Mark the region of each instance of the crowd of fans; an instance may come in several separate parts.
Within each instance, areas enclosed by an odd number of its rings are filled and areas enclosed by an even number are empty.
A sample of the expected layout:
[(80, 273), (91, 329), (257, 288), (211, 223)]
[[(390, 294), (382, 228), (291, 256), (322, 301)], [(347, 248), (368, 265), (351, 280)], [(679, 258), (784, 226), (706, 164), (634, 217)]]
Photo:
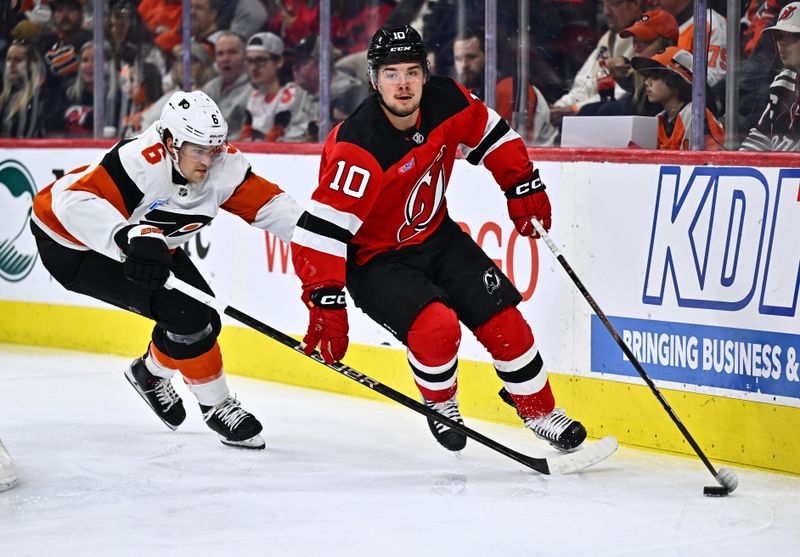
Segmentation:
[[(528, 115), (523, 127), (528, 145), (556, 146), (563, 116), (643, 115), (659, 117), (659, 148), (687, 149), (691, 119), (693, 0), (531, 0), (529, 29), (530, 61), (526, 103), (517, 90), (519, 27), (517, 2), (498, 2), (497, 111), (511, 123), (515, 112)], [(301, 142), (318, 140), (320, 89), (319, 1), (313, 0), (191, 0), (191, 88), (206, 91), (219, 105), (229, 123), (232, 140)], [(4, 58), (0, 99), (0, 137), (90, 137), (94, 129), (94, 68), (93, 0), (6, 0), (0, 8), (0, 50)], [(485, 95), (484, 0), (331, 0), (331, 120), (343, 120), (369, 93), (365, 50), (372, 33), (383, 24), (410, 24), (419, 29), (429, 48), (432, 72), (451, 75), (481, 98)], [(182, 0), (104, 0), (104, 136), (121, 138), (138, 134), (157, 119), (167, 97), (183, 85)], [(800, 144), (798, 109), (800, 96), (800, 3), (783, 0), (742, 0), (742, 42), (738, 105), (740, 128), (726, 132), (746, 149), (797, 151)], [(707, 18), (708, 71), (707, 76), (706, 149), (723, 149), (725, 144), (726, 25), (724, 0), (710, 0)]]

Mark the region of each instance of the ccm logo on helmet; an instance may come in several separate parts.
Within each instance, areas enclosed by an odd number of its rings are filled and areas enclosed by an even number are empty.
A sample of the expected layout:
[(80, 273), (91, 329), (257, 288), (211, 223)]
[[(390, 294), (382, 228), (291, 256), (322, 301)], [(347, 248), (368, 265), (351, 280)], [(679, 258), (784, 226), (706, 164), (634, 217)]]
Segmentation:
[(409, 51), (411, 50), (411, 46), (396, 46), (398, 47), (393, 47), (389, 48), (389, 52), (400, 52)]

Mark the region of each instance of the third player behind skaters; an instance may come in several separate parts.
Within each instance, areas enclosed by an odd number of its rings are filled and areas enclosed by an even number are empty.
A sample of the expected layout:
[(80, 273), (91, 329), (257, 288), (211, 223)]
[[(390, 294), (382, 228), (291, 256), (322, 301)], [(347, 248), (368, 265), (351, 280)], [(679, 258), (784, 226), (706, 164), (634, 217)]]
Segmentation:
[(73, 170), (43, 189), (34, 199), (31, 225), (44, 266), (63, 287), (153, 319), (155, 324), (147, 353), (133, 362), (125, 374), (129, 382), (168, 427), (175, 430), (186, 417), (185, 409), (170, 380), (178, 370), (200, 405), (206, 423), (226, 445), (263, 450), (262, 424), (229, 393), (217, 337), (222, 326), (217, 312), (181, 293), (163, 286), (170, 274), (210, 294), (210, 287), (181, 247), (215, 217), (221, 207), (258, 228), (266, 229), (288, 243), (301, 210), (294, 200), (276, 185), (255, 174), (241, 152), (227, 144), (227, 125), (216, 104), (204, 92), (174, 92), (162, 111), (160, 119), (139, 136), (120, 141), (97, 162)]
[[(491, 353), (498, 374), (526, 427), (564, 452), (577, 448), (586, 437), (585, 428), (556, 407), (549, 380), (531, 330), (517, 307), (522, 295), (478, 245), (447, 215), (445, 192), (458, 148), (471, 164), (485, 164), (507, 196), (510, 216), (521, 235), (533, 235), (532, 217), (550, 227), (551, 207), (544, 186), (528, 157), (524, 142), (496, 113), (450, 78), (429, 76), (426, 49), (417, 31), (408, 25), (378, 29), (367, 51), (372, 94), (351, 116), (331, 131), (324, 147), (317, 189), (292, 238), (293, 264), (303, 284), (302, 298), (310, 310), (310, 323), (304, 341), (309, 354), (317, 345), (328, 363), (344, 358), (348, 343), (348, 323), (343, 290), (345, 284), (356, 305), (405, 344), (413, 377), (426, 405), (462, 424), (457, 401), (457, 359), (461, 320)], [(466, 445), (466, 435), (430, 418), (428, 423), (436, 440), (448, 450), (459, 451)]]

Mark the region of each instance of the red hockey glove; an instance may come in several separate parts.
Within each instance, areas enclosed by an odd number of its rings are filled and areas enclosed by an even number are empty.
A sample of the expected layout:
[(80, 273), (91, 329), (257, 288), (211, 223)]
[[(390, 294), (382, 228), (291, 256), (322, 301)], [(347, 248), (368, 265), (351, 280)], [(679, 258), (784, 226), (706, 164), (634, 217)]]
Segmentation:
[(307, 355), (312, 353), (319, 344), (320, 353), (325, 361), (329, 364), (339, 361), (344, 357), (349, 343), (348, 336), (349, 329), (344, 291), (339, 286), (322, 284), (303, 291), (302, 299), (310, 310), (310, 316), (308, 330), (303, 340), (305, 344), (304, 351)]
[(115, 234), (115, 240), (126, 256), (123, 266), (124, 272), (127, 278), (151, 290), (159, 289), (164, 285), (169, 275), (172, 258), (161, 230), (149, 225), (134, 225), (123, 228)]
[(520, 235), (538, 237), (531, 222), (532, 217), (538, 219), (545, 229), (549, 231), (551, 224), (551, 205), (543, 183), (540, 178), (538, 169), (535, 169), (531, 180), (509, 188), (505, 193), (507, 199), (509, 215)]

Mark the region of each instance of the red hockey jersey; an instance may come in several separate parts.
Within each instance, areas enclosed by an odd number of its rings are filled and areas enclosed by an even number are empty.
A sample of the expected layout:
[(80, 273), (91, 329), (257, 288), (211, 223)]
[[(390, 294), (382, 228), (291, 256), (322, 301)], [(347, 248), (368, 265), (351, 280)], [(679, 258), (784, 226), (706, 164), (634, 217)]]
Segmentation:
[(319, 283), (345, 284), (345, 265), (349, 246), (356, 263), (363, 264), (378, 254), (424, 242), (440, 224), (446, 213), (446, 190), (458, 149), (471, 164), (484, 164), (504, 191), (511, 187), (532, 179), (533, 168), (522, 140), (498, 114), (452, 79), (432, 76), (424, 89), (416, 125), (405, 132), (394, 128), (382, 110), (377, 97), (372, 96), (364, 101), (352, 115), (332, 130), (325, 144), (321, 161), (318, 187), (313, 194), (310, 206), (300, 219), (292, 239), (293, 260), (296, 272), (306, 287)]

